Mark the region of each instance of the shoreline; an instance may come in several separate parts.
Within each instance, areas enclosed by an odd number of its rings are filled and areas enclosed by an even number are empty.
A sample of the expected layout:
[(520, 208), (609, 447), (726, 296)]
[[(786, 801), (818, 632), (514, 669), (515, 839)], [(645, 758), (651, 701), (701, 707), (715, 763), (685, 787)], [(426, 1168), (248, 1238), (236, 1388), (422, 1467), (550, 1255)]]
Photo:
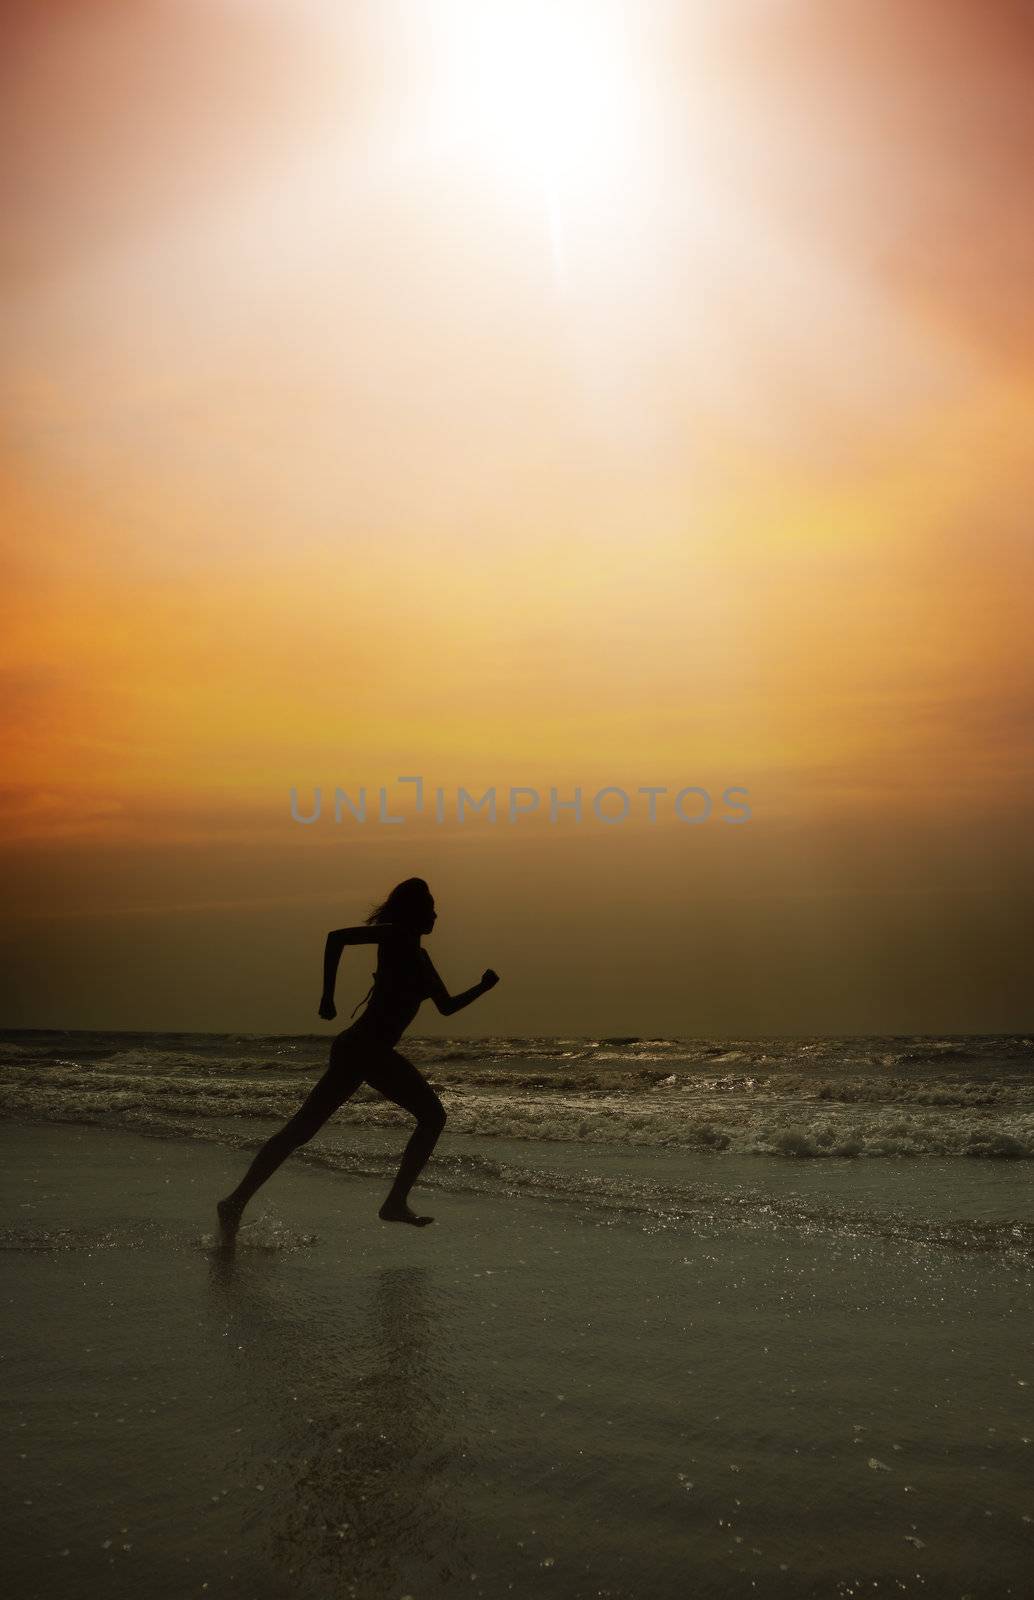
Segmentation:
[[(535, 1141), (447, 1129), (413, 1193), (562, 1206), (652, 1233), (745, 1231), (755, 1236), (787, 1231), (837, 1238), (848, 1228), (857, 1235), (934, 1249), (997, 1254), (1009, 1269), (1034, 1267), (1034, 1224), (1022, 1162), (980, 1162), (949, 1156), (916, 1162), (903, 1157), (876, 1160), (788, 1160), (760, 1152), (736, 1157), (707, 1152), (557, 1140)], [(75, 1115), (7, 1118), (10, 1130), (63, 1128), (109, 1136), (135, 1135), (160, 1147), (169, 1143), (233, 1152), (228, 1171), (239, 1174), (276, 1125), (269, 1120), (230, 1118), (197, 1124), (186, 1119), (108, 1120), (103, 1111), (90, 1121)], [(293, 1153), (288, 1166), (389, 1185), (411, 1125), (401, 1113), (385, 1126), (331, 1119), (312, 1142)]]

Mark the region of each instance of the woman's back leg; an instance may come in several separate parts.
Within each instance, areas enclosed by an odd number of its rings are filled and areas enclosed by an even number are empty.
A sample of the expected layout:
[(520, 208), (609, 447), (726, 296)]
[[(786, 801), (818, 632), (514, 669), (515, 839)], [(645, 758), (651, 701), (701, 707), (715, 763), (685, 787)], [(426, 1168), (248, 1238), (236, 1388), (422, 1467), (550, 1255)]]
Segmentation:
[(261, 1147), (238, 1187), (217, 1206), (224, 1241), (229, 1242), (236, 1230), (244, 1207), (256, 1191), (299, 1146), (307, 1142), (357, 1089), (364, 1079), (365, 1063), (361, 1053), (340, 1047), (341, 1036), (332, 1043), (330, 1066), (291, 1119)]

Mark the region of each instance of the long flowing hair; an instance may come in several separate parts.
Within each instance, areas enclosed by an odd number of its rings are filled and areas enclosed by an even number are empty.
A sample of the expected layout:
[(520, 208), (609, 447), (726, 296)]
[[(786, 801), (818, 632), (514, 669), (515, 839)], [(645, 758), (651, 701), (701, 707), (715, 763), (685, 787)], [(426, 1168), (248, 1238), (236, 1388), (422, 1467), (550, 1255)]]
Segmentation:
[(365, 919), (366, 924), (385, 922), (409, 923), (415, 921), (419, 913), (424, 910), (433, 897), (426, 881), (416, 876), (397, 883), (383, 902), (374, 907)]

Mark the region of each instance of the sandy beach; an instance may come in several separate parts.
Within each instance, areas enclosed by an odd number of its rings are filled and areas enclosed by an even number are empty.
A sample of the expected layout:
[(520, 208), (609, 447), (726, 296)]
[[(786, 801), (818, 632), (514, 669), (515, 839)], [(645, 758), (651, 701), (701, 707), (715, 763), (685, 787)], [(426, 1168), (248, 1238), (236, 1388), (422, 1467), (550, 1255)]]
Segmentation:
[(1000, 1252), (772, 1222), (706, 1207), (694, 1219), (602, 1210), (578, 1199), (420, 1188), (435, 1225), (418, 1231), (377, 1222), (382, 1179), (291, 1162), (261, 1198), (232, 1258), (213, 1250), (211, 1202), (240, 1164), (240, 1154), (217, 1144), (61, 1125), (8, 1129), (5, 1327), (8, 1505), (16, 1508), (9, 1553), (19, 1600), (132, 1596), (357, 1596), (362, 1600), (540, 1593), (565, 1600), (908, 1593), (984, 1597), (1026, 1594), (1032, 1550), (1030, 1272)]

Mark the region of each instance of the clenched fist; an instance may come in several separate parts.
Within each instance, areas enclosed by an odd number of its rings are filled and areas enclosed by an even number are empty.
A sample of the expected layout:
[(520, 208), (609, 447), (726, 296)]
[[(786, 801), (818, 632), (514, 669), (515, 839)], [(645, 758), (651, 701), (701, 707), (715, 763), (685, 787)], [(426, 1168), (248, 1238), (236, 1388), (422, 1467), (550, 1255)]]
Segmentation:
[(500, 981), (498, 976), (493, 969), (486, 969), (482, 976), (481, 983), (484, 989), (489, 989), (493, 987)]
[(319, 1007), (319, 1016), (325, 1020), (333, 1020), (337, 1015), (334, 1001), (325, 997), (321, 999)]

